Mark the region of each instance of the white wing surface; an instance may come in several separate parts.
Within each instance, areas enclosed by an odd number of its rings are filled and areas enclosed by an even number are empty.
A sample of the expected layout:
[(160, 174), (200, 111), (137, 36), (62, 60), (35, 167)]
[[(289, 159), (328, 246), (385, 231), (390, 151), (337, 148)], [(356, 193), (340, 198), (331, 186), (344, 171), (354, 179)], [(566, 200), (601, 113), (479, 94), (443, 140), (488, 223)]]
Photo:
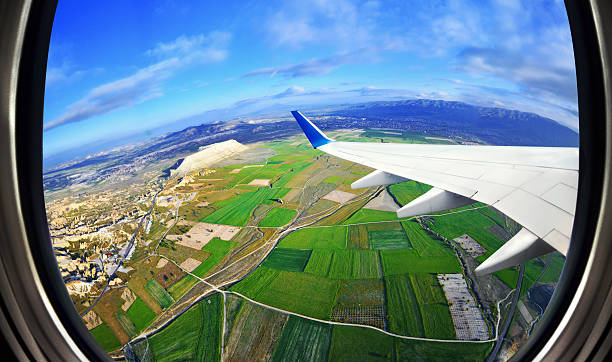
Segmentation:
[(331, 140), (298, 111), (292, 113), (314, 147), (337, 157), (373, 168), (377, 171), (355, 182), (353, 188), (393, 184), (410, 179), (434, 186), (432, 190), (398, 210), (398, 217), (404, 217), (446, 210), (479, 201), (494, 207), (522, 225), (523, 229), (477, 268), (476, 273), (486, 274), (518, 264), (556, 249), (565, 255), (569, 247), (576, 202), (578, 181), (578, 149), (557, 147), (479, 146), (341, 142)]

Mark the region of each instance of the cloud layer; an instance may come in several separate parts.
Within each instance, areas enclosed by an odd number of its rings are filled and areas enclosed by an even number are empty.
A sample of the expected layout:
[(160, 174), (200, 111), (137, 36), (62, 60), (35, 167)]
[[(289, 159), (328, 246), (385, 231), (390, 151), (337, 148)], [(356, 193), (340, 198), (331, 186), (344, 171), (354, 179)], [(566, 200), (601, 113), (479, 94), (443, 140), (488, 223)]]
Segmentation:
[[(163, 96), (163, 86), (164, 82), (181, 70), (191, 65), (207, 63), (220, 62), (226, 59), (228, 55), (227, 47), (231, 39), (231, 34), (217, 31), (206, 35), (201, 34), (188, 37), (183, 35), (168, 43), (159, 43), (152, 49), (145, 51), (146, 55), (160, 59), (156, 63), (140, 69), (128, 76), (99, 86), (92, 89), (82, 98), (66, 107), (65, 112), (56, 118), (43, 125), (44, 130), (49, 130), (62, 125), (81, 121), (117, 110), (129, 108), (146, 101)], [(59, 77), (63, 74), (51, 71), (52, 80)]]

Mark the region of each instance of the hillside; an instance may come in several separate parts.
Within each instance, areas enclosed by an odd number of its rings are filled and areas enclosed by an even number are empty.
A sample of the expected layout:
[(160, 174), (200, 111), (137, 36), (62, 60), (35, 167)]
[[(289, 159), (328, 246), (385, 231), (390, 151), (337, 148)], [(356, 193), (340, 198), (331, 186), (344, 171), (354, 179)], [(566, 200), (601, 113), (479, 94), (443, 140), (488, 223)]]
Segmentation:
[(548, 118), (542, 117), (537, 114), (499, 108), (479, 107), (460, 102), (422, 99), (392, 102), (377, 102), (355, 105), (330, 113), (337, 116), (366, 118), (370, 121), (375, 122), (412, 124), (413, 126), (422, 125), (431, 132), (472, 135), (488, 143), (495, 145), (544, 146), (578, 146), (578, 133)]

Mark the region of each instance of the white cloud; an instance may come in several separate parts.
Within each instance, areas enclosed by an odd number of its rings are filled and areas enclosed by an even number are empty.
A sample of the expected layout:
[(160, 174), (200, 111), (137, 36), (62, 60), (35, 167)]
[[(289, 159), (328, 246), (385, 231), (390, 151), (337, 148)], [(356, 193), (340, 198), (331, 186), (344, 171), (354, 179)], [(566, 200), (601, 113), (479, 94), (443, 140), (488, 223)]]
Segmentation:
[(320, 76), (331, 73), (335, 69), (342, 65), (360, 62), (375, 61), (376, 57), (372, 54), (371, 50), (365, 49), (346, 53), (340, 53), (325, 57), (311, 59), (301, 63), (272, 67), (258, 69), (242, 75), (241, 78), (246, 78), (260, 76), (265, 76), (274, 77), (278, 75), (288, 78), (293, 78), (307, 76)]
[(146, 51), (145, 54), (151, 56), (180, 56), (185, 57), (187, 61), (217, 62), (225, 60), (229, 54), (227, 48), (231, 38), (231, 34), (227, 32), (215, 31), (207, 35), (201, 34), (190, 36), (182, 35), (170, 42), (163, 43), (163, 42), (158, 43), (154, 48)]
[[(163, 96), (163, 83), (182, 69), (193, 64), (219, 62), (227, 58), (228, 53), (227, 48), (232, 35), (224, 32), (213, 32), (207, 35), (200, 34), (189, 37), (183, 35), (171, 42), (165, 43), (160, 43), (154, 48), (145, 53), (162, 59), (149, 66), (145, 67), (126, 77), (106, 83), (92, 89), (81, 99), (67, 106), (64, 113), (44, 125), (44, 130), (48, 130), (65, 124), (77, 122), (117, 110), (129, 108), (141, 103)], [(63, 73), (51, 69), (51, 81), (56, 81), (61, 78)]]
[(293, 47), (298, 48), (315, 43), (323, 43), (332, 44), (338, 48), (345, 50), (371, 42), (373, 38), (371, 34), (374, 24), (373, 20), (380, 6), (377, 1), (369, 1), (362, 3), (356, 1), (340, 0), (319, 0), (315, 1), (301, 1), (285, 2), (270, 15), (266, 24), (267, 31), (270, 38), (276, 45)]

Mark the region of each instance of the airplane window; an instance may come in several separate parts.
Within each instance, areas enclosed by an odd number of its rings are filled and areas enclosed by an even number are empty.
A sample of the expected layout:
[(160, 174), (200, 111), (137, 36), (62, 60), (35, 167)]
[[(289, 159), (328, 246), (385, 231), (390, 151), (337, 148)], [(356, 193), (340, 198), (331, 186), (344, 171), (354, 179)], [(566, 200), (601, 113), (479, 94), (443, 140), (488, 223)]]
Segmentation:
[(561, 275), (570, 245), (578, 181), (578, 108), (573, 49), (564, 2), (355, 1), (307, 2), (262, 1), (190, 2), (59, 2), (54, 21), (46, 75), (43, 142), (43, 177), (48, 224), (56, 260), (72, 302), (92, 336), (111, 357), (132, 360), (507, 360), (515, 354), (538, 328)]

